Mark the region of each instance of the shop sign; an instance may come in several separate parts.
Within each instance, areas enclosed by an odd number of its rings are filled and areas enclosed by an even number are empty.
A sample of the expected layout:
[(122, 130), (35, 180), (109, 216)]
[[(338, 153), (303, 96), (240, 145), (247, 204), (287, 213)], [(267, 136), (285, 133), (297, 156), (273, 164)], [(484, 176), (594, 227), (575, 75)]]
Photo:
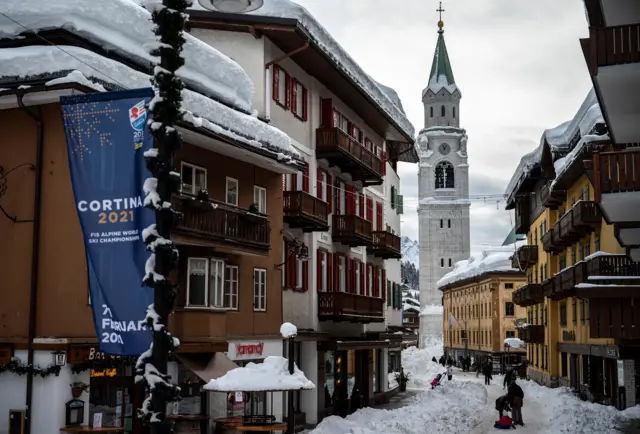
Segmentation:
[(331, 237), (328, 232), (324, 232), (320, 233), (319, 241), (326, 244), (332, 244), (331, 239)]
[(264, 342), (252, 344), (235, 344), (236, 350), (236, 358), (241, 358), (246, 357), (250, 358), (256, 356), (262, 356), (264, 348)]
[(109, 369), (97, 370), (91, 369), (90, 374), (91, 377), (113, 377), (117, 376), (117, 369), (115, 368), (107, 368)]
[(129, 358), (131, 357), (109, 355), (102, 352), (96, 347), (92, 346), (80, 346), (78, 347), (71, 347), (67, 358), (67, 362), (71, 364), (78, 363), (82, 363), (90, 361), (97, 361)]

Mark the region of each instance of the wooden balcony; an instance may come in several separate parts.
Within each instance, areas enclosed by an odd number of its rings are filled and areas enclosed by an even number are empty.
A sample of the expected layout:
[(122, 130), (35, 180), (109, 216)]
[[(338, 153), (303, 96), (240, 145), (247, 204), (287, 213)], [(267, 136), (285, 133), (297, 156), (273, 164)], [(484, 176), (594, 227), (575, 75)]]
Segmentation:
[(516, 224), (515, 230), (517, 234), (527, 234), (530, 224), (530, 205), (528, 196), (527, 197), (517, 199), (516, 206), (516, 210), (515, 214)]
[(544, 301), (542, 286), (541, 284), (533, 283), (529, 283), (516, 291), (513, 296), (513, 302), (519, 306), (526, 307), (541, 303)]
[(342, 172), (349, 173), (354, 181), (360, 181), (367, 185), (381, 185), (383, 182), (383, 164), (382, 159), (377, 156), (345, 132), (338, 128), (318, 128), (316, 131), (316, 155), (318, 159), (326, 159), (331, 166), (338, 166)]
[(384, 259), (402, 259), (400, 237), (388, 231), (372, 231), (373, 241), (371, 252), (374, 256)]
[(558, 253), (562, 251), (562, 245), (558, 244), (559, 238), (559, 225), (557, 224), (552, 228), (548, 229), (548, 231), (542, 235), (542, 246), (544, 251), (550, 253)]
[(591, 76), (594, 77), (598, 75), (598, 68), (602, 67), (634, 63), (640, 62), (640, 24), (631, 24), (627, 25), (606, 27), (590, 27), (589, 38), (581, 39), (581, 45)]
[(541, 200), (544, 207), (556, 210), (563, 203), (566, 197), (566, 191), (562, 190), (552, 190), (551, 185), (551, 181), (543, 186), (541, 193)]
[(520, 247), (519, 247), (512, 257), (512, 268), (524, 270), (534, 265), (538, 262), (538, 245), (525, 245)]
[(177, 196), (172, 200), (174, 209), (183, 215), (174, 230), (180, 237), (177, 243), (204, 245), (227, 248), (236, 251), (248, 251), (252, 253), (267, 254), (270, 247), (270, 225), (266, 215), (251, 213), (246, 210), (211, 200), (202, 201), (192, 196)]
[(555, 290), (555, 279), (553, 278), (549, 278), (542, 283), (542, 286), (543, 296), (549, 298), (553, 299), (553, 295)]
[(558, 298), (564, 298), (575, 295), (586, 298), (629, 298), (636, 297), (640, 290), (640, 263), (632, 261), (624, 255), (603, 255), (593, 257), (579, 262), (573, 266), (563, 270), (554, 277), (556, 280), (554, 294)]
[(529, 325), (525, 327), (518, 328), (519, 338), (525, 342), (531, 344), (545, 344), (545, 329), (543, 325)]
[(306, 232), (325, 232), (329, 230), (328, 215), (328, 204), (320, 199), (308, 193), (301, 191), (285, 191), (283, 194), (283, 220), (292, 228), (299, 228)]
[(579, 201), (566, 213), (560, 218), (560, 233), (561, 243), (565, 246), (573, 244), (601, 225), (602, 217), (598, 204), (592, 201)]
[(556, 285), (554, 296), (557, 299), (563, 299), (575, 295), (575, 291), (574, 288), (576, 284), (575, 273), (576, 266), (564, 269), (556, 275), (556, 284), (560, 280), (560, 285)]
[(373, 236), (370, 222), (356, 215), (333, 215), (331, 228), (333, 241), (347, 245), (351, 247), (364, 246), (369, 247), (373, 245)]
[(595, 202), (600, 203), (603, 194), (634, 192), (640, 192), (640, 148), (632, 148), (621, 151), (600, 153), (594, 154), (592, 160), (585, 163), (587, 170), (592, 172), (592, 182), (594, 186), (594, 192)]
[(357, 322), (361, 323), (380, 322), (384, 322), (384, 304), (382, 299), (354, 294), (341, 292), (322, 292), (318, 294), (318, 316), (320, 320), (342, 321)]

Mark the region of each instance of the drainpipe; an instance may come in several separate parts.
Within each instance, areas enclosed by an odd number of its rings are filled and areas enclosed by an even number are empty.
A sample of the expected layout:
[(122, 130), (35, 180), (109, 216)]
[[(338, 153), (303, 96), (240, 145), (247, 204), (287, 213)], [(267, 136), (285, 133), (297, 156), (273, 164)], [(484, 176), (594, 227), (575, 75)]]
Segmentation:
[[(31, 366), (34, 362), (34, 340), (36, 336), (37, 312), (37, 298), (39, 266), (41, 199), (43, 148), (43, 123), (40, 108), (35, 113), (25, 106), (23, 100), (23, 94), (18, 94), (17, 99), (18, 105), (35, 121), (37, 129), (35, 170), (34, 207), (32, 238), (32, 258), (30, 278), (30, 295), (28, 341), (28, 359), (27, 364)], [(27, 374), (26, 391), (26, 430), (25, 434), (31, 434), (31, 407), (33, 395), (33, 374), (30, 370)]]
[(305, 50), (310, 46), (308, 42), (302, 46), (294, 50), (268, 62), (265, 66), (265, 117), (267, 121), (270, 121), (270, 101), (272, 97), (271, 82), (271, 66), (281, 61), (301, 52)]

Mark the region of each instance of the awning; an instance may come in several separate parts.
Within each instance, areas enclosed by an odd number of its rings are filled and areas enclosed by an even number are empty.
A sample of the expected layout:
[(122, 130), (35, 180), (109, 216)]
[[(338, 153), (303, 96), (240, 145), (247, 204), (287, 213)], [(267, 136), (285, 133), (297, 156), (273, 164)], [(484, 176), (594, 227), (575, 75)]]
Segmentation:
[(227, 355), (221, 352), (217, 352), (212, 355), (210, 354), (195, 355), (197, 354), (175, 354), (175, 357), (201, 379), (207, 383), (211, 380), (218, 379), (230, 371), (238, 367)]

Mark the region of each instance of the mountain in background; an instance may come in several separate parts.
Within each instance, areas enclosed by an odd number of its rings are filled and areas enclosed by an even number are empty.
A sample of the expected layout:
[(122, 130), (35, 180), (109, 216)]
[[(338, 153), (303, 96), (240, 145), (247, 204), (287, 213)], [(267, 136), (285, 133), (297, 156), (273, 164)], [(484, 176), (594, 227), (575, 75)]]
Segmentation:
[(419, 286), (418, 261), (419, 257), (419, 250), (417, 241), (412, 240), (406, 236), (401, 238), (401, 251), (403, 255), (401, 265), (401, 274), (402, 280), (407, 282), (406, 286), (411, 289), (418, 290)]

